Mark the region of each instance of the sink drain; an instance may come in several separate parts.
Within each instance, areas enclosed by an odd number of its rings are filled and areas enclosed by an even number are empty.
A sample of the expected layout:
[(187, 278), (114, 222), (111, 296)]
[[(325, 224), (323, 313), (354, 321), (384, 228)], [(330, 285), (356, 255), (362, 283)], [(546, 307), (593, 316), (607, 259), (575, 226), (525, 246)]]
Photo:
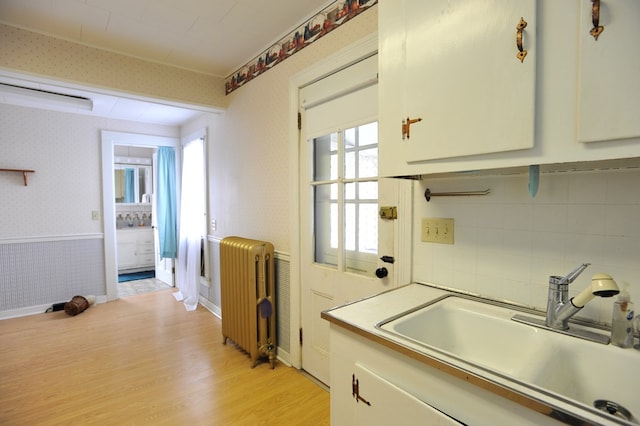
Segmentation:
[(612, 401), (602, 400), (596, 400), (594, 403), (594, 407), (600, 410), (607, 412), (613, 416), (619, 418), (629, 421), (633, 420), (632, 419), (632, 415), (627, 409), (620, 405)]

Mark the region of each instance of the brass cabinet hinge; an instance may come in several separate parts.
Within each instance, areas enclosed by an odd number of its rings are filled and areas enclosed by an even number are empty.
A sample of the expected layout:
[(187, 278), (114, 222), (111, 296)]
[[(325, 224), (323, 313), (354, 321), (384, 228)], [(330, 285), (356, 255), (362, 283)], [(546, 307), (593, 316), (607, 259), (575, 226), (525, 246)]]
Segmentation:
[(362, 402), (367, 405), (371, 407), (371, 403), (364, 398), (360, 395), (359, 382), (354, 373), (352, 376), (352, 395), (356, 401), (357, 402)]
[(297, 117), (297, 122), (298, 130), (301, 130), (302, 121), (301, 114), (299, 111)]

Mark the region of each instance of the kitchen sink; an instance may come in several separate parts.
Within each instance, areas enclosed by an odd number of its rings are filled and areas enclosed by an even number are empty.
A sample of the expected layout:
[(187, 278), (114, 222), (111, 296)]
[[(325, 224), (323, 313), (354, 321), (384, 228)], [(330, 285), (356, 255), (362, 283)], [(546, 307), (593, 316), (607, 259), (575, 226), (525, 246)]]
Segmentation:
[(524, 315), (517, 307), (463, 295), (448, 295), (380, 322), (376, 327), (402, 341), (454, 360), (463, 366), (470, 366), (473, 370), (492, 374), (534, 391), (554, 397), (563, 403), (575, 404), (595, 410), (607, 411), (614, 417), (631, 416), (630, 421), (621, 420), (622, 424), (640, 424), (640, 394), (636, 389), (640, 382), (640, 351), (595, 343), (511, 320), (515, 314)]

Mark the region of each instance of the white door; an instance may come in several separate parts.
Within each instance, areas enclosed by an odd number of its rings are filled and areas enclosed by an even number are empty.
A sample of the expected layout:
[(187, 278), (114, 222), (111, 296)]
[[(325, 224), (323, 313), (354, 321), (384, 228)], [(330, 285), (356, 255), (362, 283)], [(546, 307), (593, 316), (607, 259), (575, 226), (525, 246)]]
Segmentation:
[[(390, 288), (395, 285), (392, 257), (394, 257), (393, 236), (394, 224), (385, 219), (379, 219), (379, 193), (391, 198), (397, 197), (396, 183), (390, 180), (378, 181), (377, 158), (378, 131), (377, 118), (377, 56), (373, 56), (300, 90), (301, 114), (302, 123), (300, 145), (300, 218), (302, 317), (302, 368), (324, 383), (329, 384), (329, 324), (320, 317), (322, 311)], [(384, 255), (387, 262), (380, 260)]]
[(153, 153), (153, 184), (152, 207), (152, 226), (154, 235), (155, 265), (155, 273), (156, 279), (162, 281), (171, 286), (175, 286), (174, 277), (174, 259), (168, 258), (162, 258), (160, 255), (159, 240), (157, 222), (157, 204), (156, 200), (157, 178), (157, 153)]

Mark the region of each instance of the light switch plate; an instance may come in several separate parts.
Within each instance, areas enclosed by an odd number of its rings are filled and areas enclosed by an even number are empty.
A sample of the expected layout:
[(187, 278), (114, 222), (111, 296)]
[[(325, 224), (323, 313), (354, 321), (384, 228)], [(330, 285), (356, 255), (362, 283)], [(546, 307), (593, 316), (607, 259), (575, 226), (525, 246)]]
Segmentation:
[(421, 233), (421, 242), (428, 242), (444, 244), (454, 244), (454, 218), (422, 218)]

